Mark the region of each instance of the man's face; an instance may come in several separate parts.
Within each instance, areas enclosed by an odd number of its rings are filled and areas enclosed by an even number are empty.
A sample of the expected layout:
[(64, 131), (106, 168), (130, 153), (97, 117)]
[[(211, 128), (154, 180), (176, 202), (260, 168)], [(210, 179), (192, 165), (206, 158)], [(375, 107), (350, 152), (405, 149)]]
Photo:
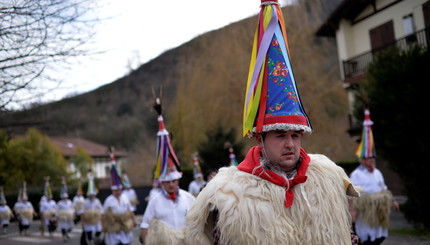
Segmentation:
[(257, 141), (262, 148), (264, 143), (264, 149), (270, 161), (273, 166), (278, 168), (283, 171), (287, 172), (293, 169), (296, 165), (299, 159), (300, 155), (301, 140), (303, 133), (300, 131), (290, 131), (277, 130), (273, 131), (270, 131), (266, 133), (264, 140), (257, 136)]
[(170, 194), (172, 193), (176, 193), (178, 191), (179, 185), (179, 178), (178, 180), (168, 181), (163, 182), (161, 183), (162, 187), (166, 190), (166, 192)]
[(115, 189), (117, 190), (112, 190), (114, 196), (118, 198), (121, 194), (122, 193), (121, 189)]
[(370, 169), (375, 167), (375, 158), (371, 157), (372, 158), (364, 158), (362, 159), (362, 163), (365, 167)]

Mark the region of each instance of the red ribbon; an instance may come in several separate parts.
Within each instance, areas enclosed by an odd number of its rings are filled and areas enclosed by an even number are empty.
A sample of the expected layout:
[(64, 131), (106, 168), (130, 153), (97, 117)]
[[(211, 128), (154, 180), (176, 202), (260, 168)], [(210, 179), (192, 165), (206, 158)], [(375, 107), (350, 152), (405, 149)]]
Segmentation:
[(293, 204), (294, 196), (293, 187), (299, 184), (304, 183), (307, 179), (306, 172), (309, 166), (310, 158), (305, 151), (301, 147), (300, 152), (301, 161), (298, 166), (297, 173), (293, 179), (288, 181), (283, 177), (269, 170), (261, 168), (255, 168), (260, 166), (260, 159), (262, 155), (261, 147), (255, 146), (250, 149), (247, 155), (243, 161), (238, 165), (238, 169), (245, 172), (255, 175), (261, 178), (269, 181), (279, 186), (286, 187), (285, 199), (284, 203), (285, 207), (289, 207)]

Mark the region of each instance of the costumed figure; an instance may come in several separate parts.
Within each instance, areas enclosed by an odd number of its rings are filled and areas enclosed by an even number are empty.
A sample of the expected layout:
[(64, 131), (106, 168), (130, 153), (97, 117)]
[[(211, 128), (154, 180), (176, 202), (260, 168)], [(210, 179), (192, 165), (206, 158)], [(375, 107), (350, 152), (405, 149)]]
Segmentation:
[(24, 181), (21, 194), (20, 203), (16, 208), (17, 215), (19, 223), (19, 228), (20, 234), (24, 233), (24, 235), (28, 235), (28, 231), (32, 223), (33, 219), (36, 214), (32, 204), (28, 200), (26, 182)]
[(125, 244), (131, 244), (132, 238), (132, 231), (136, 224), (135, 218), (130, 201), (125, 195), (122, 195), (122, 187), (121, 180), (114, 155), (111, 150), (111, 186), (112, 194), (106, 198), (103, 205), (104, 213), (102, 217), (102, 226), (104, 231), (106, 232), (105, 241), (108, 245)]
[(354, 188), (344, 170), (324, 155), (318, 154), (307, 154), (301, 146), (302, 137), (313, 130), (300, 100), (291, 66), (283, 17), (278, 1), (268, 1), (262, 0), (259, 18), (259, 24), (256, 31), (251, 59), (244, 110), (244, 135), (255, 137), (258, 145), (251, 148), (242, 162), (237, 166), (223, 167), (198, 195), (187, 215), (186, 224), (186, 243), (202, 245), (212, 244), (259, 245), (346, 244), (353, 244), (356, 237), (352, 236), (351, 219), (349, 214), (347, 194), (358, 196), (358, 192)]
[(61, 199), (58, 203), (57, 206), (58, 225), (61, 230), (63, 238), (65, 242), (70, 239), (69, 234), (72, 230), (74, 225), (74, 219), (75, 211), (74, 206), (72, 202), (68, 197), (68, 190), (66, 180), (64, 176), (62, 176), (62, 183), (60, 197), (61, 195)]
[(2, 227), (2, 234), (6, 234), (7, 230), (8, 227), (10, 223), (10, 219), (14, 217), (12, 211), (8, 205), (4, 194), (3, 186), (0, 186), (0, 223)]
[(388, 236), (389, 221), (391, 208), (392, 205), (396, 211), (399, 209), (398, 203), (393, 199), (392, 193), (388, 190), (381, 172), (375, 166), (375, 160), (376, 154), (373, 136), (372, 127), (373, 123), (370, 118), (370, 113), (368, 109), (365, 109), (365, 117), (363, 123), (363, 130), (360, 143), (357, 149), (356, 154), (361, 163), (350, 175), (352, 183), (361, 188), (361, 197), (352, 204), (354, 205), (352, 215), (355, 220), (355, 230), (360, 239), (361, 244), (381, 244), (384, 239)]
[[(101, 218), (102, 213), (103, 215), (103, 209), (102, 205), (100, 201), (96, 196), (97, 195), (97, 191), (94, 180), (94, 176), (92, 172), (88, 172), (88, 184), (87, 197), (83, 205), (83, 209), (84, 211), (81, 218), (81, 222), (83, 225), (83, 230), (87, 244), (92, 244), (93, 240), (97, 241), (101, 240), (100, 236), (102, 231)], [(94, 244), (97, 244), (95, 241)]]
[(157, 146), (155, 178), (160, 181), (162, 188), (160, 192), (150, 199), (146, 209), (140, 226), (141, 230), (140, 241), (146, 245), (154, 245), (158, 244), (171, 245), (179, 245), (184, 244), (185, 233), (185, 217), (195, 197), (188, 192), (179, 188), (179, 182), (182, 175), (179, 168), (180, 164), (172, 147), (170, 141), (169, 134), (164, 125), (164, 121), (161, 112), (161, 101), (157, 97), (154, 107), (158, 115), (159, 130), (157, 134), (158, 139)]
[(81, 180), (79, 178), (77, 192), (75, 196), (73, 198), (73, 204), (75, 212), (75, 221), (74, 219), (75, 224), (79, 222), (81, 218), (82, 213), (84, 212), (83, 208), (83, 204), (85, 200), (83, 193)]
[(194, 168), (193, 169), (194, 180), (190, 182), (188, 190), (189, 193), (196, 197), (200, 192), (205, 185), (206, 185), (206, 181), (204, 180), (202, 172), (198, 159), (198, 155), (199, 154), (195, 153), (193, 159), (193, 164)]
[[(154, 177), (152, 183), (152, 187), (147, 197), (145, 197), (145, 201), (147, 201), (147, 202), (155, 196), (161, 191), (162, 191), (161, 186), (159, 182), (159, 180)], [(154, 175), (155, 177), (155, 172)]]
[(123, 191), (122, 192), (124, 196), (125, 194), (128, 198), (132, 206), (132, 211), (135, 212), (136, 212), (136, 208), (139, 203), (139, 201), (137, 195), (135, 191), (132, 187), (131, 183), (128, 176), (125, 172), (123, 172), (122, 177), (124, 187), (125, 187)]
[(44, 195), (46, 199), (46, 200), (41, 202), (40, 205), (41, 229), (40, 227), (41, 233), (41, 235), (44, 236), (44, 232), (45, 228), (45, 226), (48, 230), (49, 235), (52, 237), (55, 230), (56, 230), (57, 224), (57, 206), (56, 202), (51, 198), (53, 198), (52, 191), (50, 184), (50, 177), (46, 175), (45, 179), (44, 190)]

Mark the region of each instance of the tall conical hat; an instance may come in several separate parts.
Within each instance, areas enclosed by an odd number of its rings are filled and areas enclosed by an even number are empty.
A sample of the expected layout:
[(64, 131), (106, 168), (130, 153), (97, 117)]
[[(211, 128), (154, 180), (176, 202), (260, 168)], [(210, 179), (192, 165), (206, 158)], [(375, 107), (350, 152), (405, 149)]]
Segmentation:
[(203, 177), (202, 171), (200, 166), (198, 158), (198, 154), (196, 152), (193, 157), (193, 174), (194, 178), (201, 177)]
[(129, 188), (127, 187), (131, 187), (131, 183), (128, 176), (125, 171), (122, 173), (122, 179), (124, 187)]
[(111, 189), (114, 190), (122, 189), (122, 187), (120, 175), (113, 151), (114, 150), (110, 149), (111, 167)]
[(238, 162), (234, 153), (234, 151), (233, 147), (229, 147), (229, 154), (230, 162), (230, 166), (238, 166)]
[(0, 204), (6, 205), (7, 202), (5, 197), (4, 192), (3, 186), (0, 186)]
[(81, 179), (79, 177), (77, 191), (77, 195), (82, 195), (83, 194), (82, 183)]
[(52, 190), (50, 184), (50, 176), (47, 176), (43, 179), (45, 179), (44, 190), (44, 196), (48, 198), (52, 198), (53, 197), (52, 192)]
[(311, 125), (308, 117), (302, 105), (296, 84), (290, 60), (290, 54), (284, 22), (283, 15), (277, 0), (270, 1), (262, 0), (258, 25), (255, 33), (249, 72), (248, 77), (244, 107), (243, 130), (243, 134), (251, 137), (256, 133), (260, 133), (275, 130), (292, 130), (308, 132), (312, 131)]
[(20, 186), (19, 189), (17, 198), (17, 202), (23, 201), (22, 200), (22, 186)]
[(94, 176), (94, 175), (91, 170), (90, 172), (89, 170), (88, 175), (88, 183), (87, 196), (92, 195), (96, 195), (98, 191), (97, 190), (95, 185)]
[(28, 200), (27, 188), (27, 184), (25, 180), (23, 183), (23, 184), (21, 196), (22, 200)]
[(60, 194), (61, 198), (68, 197), (68, 190), (65, 176), (62, 176), (61, 183), (61, 192)]
[(376, 153), (372, 129), (373, 121), (371, 121), (370, 117), (370, 113), (369, 109), (365, 109), (364, 114), (363, 128), (362, 132), (361, 141), (356, 151), (356, 153), (357, 157), (361, 159), (366, 158), (376, 157)]
[(164, 120), (162, 114), (161, 100), (157, 97), (154, 104), (154, 108), (158, 115), (157, 121), (158, 119), (159, 129), (157, 135), (157, 144), (156, 163), (155, 178), (160, 180), (161, 182), (174, 180), (182, 177), (182, 173), (180, 173), (180, 164), (171, 144), (169, 134), (164, 124)]

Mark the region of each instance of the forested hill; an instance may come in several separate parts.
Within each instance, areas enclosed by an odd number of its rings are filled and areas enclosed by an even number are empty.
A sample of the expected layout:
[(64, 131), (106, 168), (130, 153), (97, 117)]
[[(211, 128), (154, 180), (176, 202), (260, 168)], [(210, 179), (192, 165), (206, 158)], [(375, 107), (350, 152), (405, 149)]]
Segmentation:
[[(174, 49), (168, 51), (140, 67), (126, 76), (90, 92), (56, 102), (36, 107), (26, 111), (3, 117), (3, 124), (15, 123), (34, 125), (47, 135), (65, 135), (82, 137), (102, 144), (111, 145), (131, 153), (130, 162), (137, 165), (154, 166), (157, 125), (156, 114), (152, 109), (152, 87), (158, 92), (161, 86), (165, 122), (168, 129), (173, 135), (173, 142), (178, 155), (184, 164), (192, 164), (191, 155), (206, 138), (205, 132), (217, 124), (227, 128), (235, 128), (238, 140), (244, 140), (248, 146), (254, 143), (241, 137), (243, 104), (253, 37), (258, 17), (254, 16), (219, 29), (206, 33)], [(301, 0), (300, 4), (283, 8), (293, 68), (303, 104), (311, 120), (314, 130), (313, 134), (305, 139), (304, 145), (308, 152), (317, 152), (325, 154), (337, 161), (351, 160), (356, 146), (347, 134), (347, 98), (339, 78), (338, 62), (334, 40), (316, 37), (315, 32), (328, 14), (340, 0), (325, 1)]]

